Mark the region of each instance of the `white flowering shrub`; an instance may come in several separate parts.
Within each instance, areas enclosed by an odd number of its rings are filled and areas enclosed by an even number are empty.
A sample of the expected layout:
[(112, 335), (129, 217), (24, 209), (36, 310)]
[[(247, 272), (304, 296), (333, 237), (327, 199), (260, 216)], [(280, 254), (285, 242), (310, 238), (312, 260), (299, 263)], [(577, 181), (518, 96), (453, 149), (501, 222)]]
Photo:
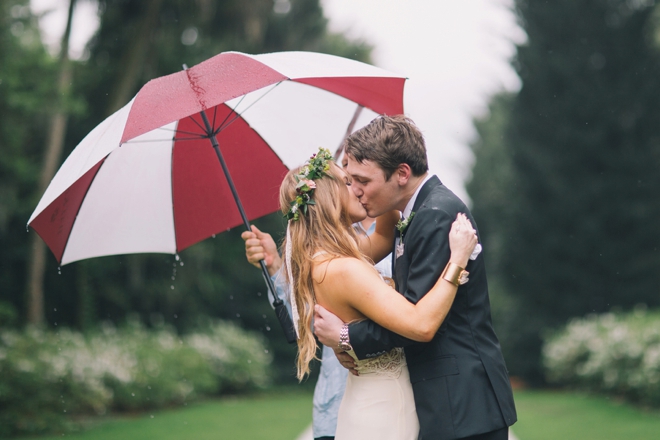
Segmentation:
[(632, 401), (653, 406), (660, 406), (660, 313), (647, 312), (645, 308), (639, 306), (634, 312), (625, 314), (610, 313), (572, 320), (563, 330), (546, 338), (543, 350), (543, 362), (549, 382), (564, 385), (574, 386), (583, 389), (622, 396)]
[(73, 427), (70, 416), (84, 414), (101, 414), (113, 410), (140, 410), (189, 401), (200, 396), (262, 388), (269, 384), (268, 368), (271, 358), (260, 335), (251, 334), (230, 323), (215, 321), (209, 322), (197, 332), (180, 337), (173, 329), (165, 327), (150, 331), (135, 320), (120, 329), (108, 324), (102, 326), (100, 331), (87, 335), (64, 329), (55, 332), (29, 328), (23, 331), (0, 329), (0, 437), (22, 433), (35, 433), (67, 430)]

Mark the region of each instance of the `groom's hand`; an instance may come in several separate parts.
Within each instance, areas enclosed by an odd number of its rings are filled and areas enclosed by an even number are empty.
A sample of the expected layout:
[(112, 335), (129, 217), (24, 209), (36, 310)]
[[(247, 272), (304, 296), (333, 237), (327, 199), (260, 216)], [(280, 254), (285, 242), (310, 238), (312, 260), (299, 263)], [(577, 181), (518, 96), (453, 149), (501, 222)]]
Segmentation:
[(314, 332), (321, 343), (333, 349), (341, 365), (355, 375), (359, 375), (355, 369), (356, 365), (352, 357), (346, 353), (338, 349), (340, 332), (344, 322), (338, 317), (319, 305), (315, 305), (314, 322)]
[(340, 332), (344, 322), (339, 318), (321, 306), (317, 304), (314, 309), (314, 333), (322, 344), (334, 349), (335, 349), (339, 346)]

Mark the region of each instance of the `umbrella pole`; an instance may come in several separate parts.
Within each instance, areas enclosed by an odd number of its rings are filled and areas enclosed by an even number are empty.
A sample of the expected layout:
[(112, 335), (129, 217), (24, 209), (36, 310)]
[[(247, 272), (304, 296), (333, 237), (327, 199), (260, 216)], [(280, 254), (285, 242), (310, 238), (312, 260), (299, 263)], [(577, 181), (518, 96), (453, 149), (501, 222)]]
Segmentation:
[[(278, 319), (284, 331), (287, 341), (290, 343), (296, 342), (297, 338), (294, 329), (292, 320), (282, 300), (277, 296), (274, 284), (269, 274), (263, 259), (260, 263), (267, 285), (274, 299), (273, 304)], [(218, 142), (205, 112), (205, 110), (200, 113), (213, 147), (219, 160), (229, 186), (244, 224), (247, 230), (251, 232), (251, 227), (230, 174), (228, 168), (220, 150)]]

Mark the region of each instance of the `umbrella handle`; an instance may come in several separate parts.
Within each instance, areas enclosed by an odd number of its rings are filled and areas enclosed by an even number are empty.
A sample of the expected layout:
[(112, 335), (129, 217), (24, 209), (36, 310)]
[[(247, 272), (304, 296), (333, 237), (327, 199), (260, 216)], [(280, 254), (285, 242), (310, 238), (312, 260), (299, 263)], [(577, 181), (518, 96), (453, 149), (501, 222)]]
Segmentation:
[(264, 260), (260, 260), (260, 264), (268, 287), (274, 299), (272, 304), (275, 310), (276, 315), (284, 332), (287, 342), (292, 343), (296, 342), (297, 338), (292, 320), (284, 303), (276, 294), (275, 287), (269, 274)]
[[(283, 302), (276, 294), (275, 288), (269, 274), (264, 261), (262, 259), (260, 263), (267, 285), (274, 298), (273, 305), (277, 317), (289, 343), (293, 343), (297, 341), (297, 336), (296, 336), (292, 320)], [(241, 202), (225, 161), (219, 148), (219, 144), (204, 110), (200, 114), (205, 126), (211, 142), (220, 163), (242, 219), (247, 231), (251, 231), (251, 227)]]

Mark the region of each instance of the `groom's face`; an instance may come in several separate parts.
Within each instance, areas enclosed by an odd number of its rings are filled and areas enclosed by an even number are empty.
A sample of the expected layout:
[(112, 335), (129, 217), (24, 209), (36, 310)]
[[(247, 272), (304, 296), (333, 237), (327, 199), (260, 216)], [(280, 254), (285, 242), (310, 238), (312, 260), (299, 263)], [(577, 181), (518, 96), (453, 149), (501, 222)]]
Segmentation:
[(366, 210), (369, 217), (376, 217), (386, 212), (396, 209), (397, 204), (399, 197), (399, 186), (397, 181), (393, 176), (387, 181), (384, 172), (375, 162), (366, 160), (361, 163), (357, 162), (351, 155), (346, 154), (347, 161), (344, 167), (353, 180), (351, 188)]

